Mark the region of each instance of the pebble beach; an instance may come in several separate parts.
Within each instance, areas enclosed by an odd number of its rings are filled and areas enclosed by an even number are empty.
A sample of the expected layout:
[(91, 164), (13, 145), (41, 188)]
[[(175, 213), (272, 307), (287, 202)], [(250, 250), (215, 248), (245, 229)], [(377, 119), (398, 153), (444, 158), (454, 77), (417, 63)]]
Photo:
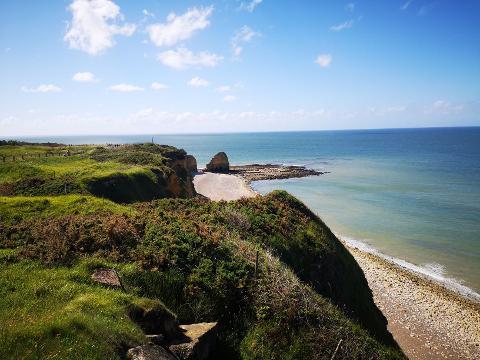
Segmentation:
[[(480, 359), (480, 303), (464, 296), (437, 283), (423, 275), (414, 272), (379, 256), (345, 243), (345, 245), (361, 267), (372, 291), (375, 303), (388, 320), (388, 328), (405, 354), (412, 360), (448, 359), (462, 359), (469, 360)], [(256, 196), (243, 177), (229, 174), (201, 173), (195, 177), (194, 182), (197, 192), (213, 200), (234, 200), (243, 197)]]

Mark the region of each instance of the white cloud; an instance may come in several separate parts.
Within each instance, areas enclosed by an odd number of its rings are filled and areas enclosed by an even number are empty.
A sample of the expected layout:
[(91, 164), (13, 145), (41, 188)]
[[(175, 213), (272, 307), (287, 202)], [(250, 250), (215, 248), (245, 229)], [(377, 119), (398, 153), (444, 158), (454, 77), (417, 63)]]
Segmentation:
[(55, 92), (57, 93), (62, 91), (61, 88), (55, 85), (51, 84), (43, 84), (36, 87), (31, 88), (25, 86), (20, 89), (24, 92), (33, 93), (42, 93)]
[(330, 27), (330, 31), (332, 31), (336, 32), (351, 28), (354, 25), (355, 21), (355, 20), (348, 20), (343, 23), (336, 25)]
[(463, 105), (465, 104), (457, 103), (452, 103), (448, 101), (442, 100), (437, 100), (430, 105), (425, 107), (424, 110), (424, 114), (440, 114), (447, 115), (457, 113), (463, 110), (465, 106)]
[(401, 7), (400, 9), (403, 10), (407, 10), (410, 5), (413, 1), (414, 0), (407, 0)]
[(74, 75), (72, 79), (73, 81), (82, 82), (96, 82), (98, 81), (95, 77), (93, 73), (89, 72), (79, 72), (75, 74)]
[(321, 54), (319, 55), (318, 55), (315, 61), (318, 65), (324, 68), (329, 67), (333, 59), (331, 54)]
[(355, 10), (355, 3), (349, 3), (345, 6), (345, 10), (348, 12), (354, 12)]
[(188, 83), (189, 86), (196, 87), (207, 87), (209, 84), (210, 83), (206, 80), (199, 77), (193, 77)]
[(165, 23), (160, 23), (151, 25), (147, 28), (151, 41), (157, 46), (171, 46), (183, 40), (189, 39), (196, 31), (204, 29), (210, 25), (208, 18), (213, 13), (213, 6), (208, 7), (192, 8), (182, 15), (177, 15), (173, 12), (168, 15)]
[(222, 93), (229, 92), (231, 90), (231, 86), (225, 85), (221, 86), (220, 86), (215, 89), (217, 92)]
[(224, 95), (223, 101), (226, 102), (231, 102), (236, 100), (236, 97), (232, 95), (226, 95), (225, 97)]
[(158, 55), (158, 60), (163, 64), (178, 70), (181, 69), (185, 69), (192, 66), (203, 67), (215, 67), (224, 57), (205, 51), (195, 54), (188, 49), (184, 47), (180, 47), (175, 50), (170, 50), (163, 52)]
[(146, 9), (143, 9), (142, 13), (146, 16), (144, 17), (150, 17), (154, 18), (155, 16), (155, 14), (150, 12)]
[(147, 108), (145, 109), (139, 110), (135, 115), (134, 113), (134, 117), (140, 118), (143, 117), (147, 117), (153, 114), (153, 109), (151, 108)]
[(120, 12), (120, 7), (110, 0), (74, 0), (68, 8), (72, 15), (72, 21), (68, 26), (67, 32), (64, 37), (64, 41), (68, 42), (69, 46), (74, 49), (82, 50), (92, 55), (96, 55), (109, 48), (115, 45), (114, 36), (117, 35), (131, 36), (136, 30), (136, 26), (132, 24), (126, 24), (119, 25), (118, 23), (123, 21), (123, 16)]
[(109, 88), (111, 91), (124, 92), (132, 92), (143, 91), (144, 89), (140, 87), (134, 85), (126, 84), (117, 84), (119, 85), (114, 85)]
[(164, 84), (156, 82), (154, 82), (151, 84), (151, 88), (155, 90), (164, 90), (168, 88), (168, 86)]
[(252, 0), (249, 2), (242, 2), (239, 9), (241, 10), (245, 10), (249, 12), (253, 12), (257, 6), (261, 4), (263, 0)]
[(239, 56), (243, 50), (243, 48), (241, 44), (250, 42), (253, 38), (260, 36), (260, 33), (254, 31), (254, 30), (247, 26), (243, 26), (240, 30), (238, 30), (232, 38), (231, 41), (232, 50), (234, 54), (234, 56)]

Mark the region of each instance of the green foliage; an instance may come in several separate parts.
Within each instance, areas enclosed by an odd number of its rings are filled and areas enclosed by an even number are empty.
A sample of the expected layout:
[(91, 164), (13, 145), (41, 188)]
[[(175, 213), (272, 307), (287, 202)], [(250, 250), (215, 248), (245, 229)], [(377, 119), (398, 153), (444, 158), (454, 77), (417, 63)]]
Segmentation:
[(6, 262), (4, 255), (0, 260), (0, 335), (0, 359), (37, 359), (41, 358), (58, 359), (119, 359), (127, 349), (146, 341), (143, 333), (139, 326), (128, 317), (132, 308), (151, 309), (163, 309), (163, 305), (157, 301), (144, 299), (115, 290), (105, 288), (93, 283), (84, 263), (71, 268), (47, 268), (35, 262), (20, 260), (16, 262)]
[(28, 197), (0, 197), (0, 221), (5, 224), (16, 223), (26, 220), (32, 219), (39, 220), (44, 218), (48, 219), (60, 217), (68, 215), (83, 215), (107, 213), (120, 214), (134, 213), (135, 210), (112, 202), (87, 195), (67, 195), (65, 196), (50, 196)]
[[(40, 198), (2, 198), (0, 204), (3, 226), (0, 236), (0, 266), (3, 289), (20, 288), (25, 275), (27, 284), (23, 293), (13, 291), (0, 306), (0, 319), (9, 324), (0, 343), (3, 352), (10, 346), (18, 347), (19, 358), (31, 351), (36, 355), (35, 344), (47, 344), (41, 349), (58, 356), (71, 357), (69, 347), (80, 347), (83, 358), (95, 358), (87, 344), (94, 340), (104, 358), (125, 356), (125, 346), (143, 341), (141, 331), (130, 319), (132, 307), (145, 309), (162, 303), (176, 315), (181, 323), (201, 321), (219, 321), (219, 349), (216, 358), (307, 358), (318, 359), (329, 358), (341, 338), (342, 342), (338, 359), (394, 359), (403, 357), (391, 341), (373, 303), (365, 278), (353, 259), (325, 225), (300, 202), (284, 192), (275, 192), (267, 196), (230, 202), (212, 202), (201, 199), (165, 199), (125, 206), (87, 196), (76, 195)], [(95, 267), (114, 267), (120, 274), (126, 291), (104, 289), (92, 284), (89, 275)], [(48, 302), (37, 307), (32, 285), (52, 283), (53, 288), (48, 290)], [(15, 321), (7, 317), (10, 313), (29, 314), (28, 320)], [(74, 292), (65, 298), (63, 291), (70, 288)], [(104, 331), (112, 327), (111, 339)], [(255, 272), (257, 250), (259, 258), (258, 267)], [(55, 320), (49, 319), (47, 313), (55, 314)], [(50, 338), (44, 334), (61, 334)], [(75, 314), (68, 313), (67, 309), (75, 309)]]

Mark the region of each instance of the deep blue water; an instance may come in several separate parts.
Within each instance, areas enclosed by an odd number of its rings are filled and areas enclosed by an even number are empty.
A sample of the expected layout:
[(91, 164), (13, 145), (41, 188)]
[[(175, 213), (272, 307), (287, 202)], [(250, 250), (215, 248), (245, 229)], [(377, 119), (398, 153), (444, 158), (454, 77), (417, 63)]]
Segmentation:
[[(439, 128), (435, 129), (406, 129), (271, 133), (218, 134), (210, 135), (155, 135), (154, 142), (182, 147), (197, 158), (199, 165), (204, 165), (217, 151), (226, 151), (232, 164), (253, 163), (278, 163), (303, 165), (332, 173), (317, 177), (253, 183), (255, 189), (263, 194), (275, 189), (285, 189), (300, 198), (311, 208), (340, 236), (347, 240), (359, 240), (387, 255), (413, 263), (435, 276), (456, 279), (475, 290), (480, 291), (480, 128)], [(125, 143), (151, 141), (152, 135), (139, 136), (89, 136), (28, 138), (32, 141), (55, 141), (74, 144), (87, 143)]]

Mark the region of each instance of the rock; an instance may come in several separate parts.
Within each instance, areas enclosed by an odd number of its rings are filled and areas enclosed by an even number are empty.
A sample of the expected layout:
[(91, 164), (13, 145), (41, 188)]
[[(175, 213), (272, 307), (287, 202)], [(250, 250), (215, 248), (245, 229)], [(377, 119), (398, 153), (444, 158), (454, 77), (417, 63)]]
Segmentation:
[(131, 319), (138, 324), (143, 331), (147, 334), (162, 334), (167, 339), (175, 339), (182, 335), (182, 330), (178, 325), (176, 318), (164, 305), (159, 303), (158, 305), (152, 308), (146, 309), (139, 306), (131, 306), (128, 314)]
[(229, 167), (230, 169), (228, 158), (225, 152), (220, 152), (215, 155), (207, 165), (205, 170), (212, 172), (229, 172)]
[(100, 268), (95, 270), (91, 277), (93, 280), (99, 283), (109, 286), (121, 288), (123, 287), (117, 272), (115, 270), (111, 269)]
[(146, 335), (146, 336), (150, 343), (157, 345), (163, 345), (165, 342), (165, 336), (162, 334), (157, 334), (155, 335)]
[(179, 325), (184, 334), (169, 345), (169, 350), (179, 358), (183, 360), (200, 360), (207, 359), (215, 343), (216, 322), (210, 323), (200, 323), (188, 325)]
[(167, 350), (160, 346), (152, 344), (144, 345), (129, 349), (127, 353), (127, 358), (131, 360), (178, 360), (174, 356), (167, 351)]
[(186, 155), (186, 164), (187, 170), (191, 173), (198, 173), (197, 162), (194, 156), (190, 155)]

